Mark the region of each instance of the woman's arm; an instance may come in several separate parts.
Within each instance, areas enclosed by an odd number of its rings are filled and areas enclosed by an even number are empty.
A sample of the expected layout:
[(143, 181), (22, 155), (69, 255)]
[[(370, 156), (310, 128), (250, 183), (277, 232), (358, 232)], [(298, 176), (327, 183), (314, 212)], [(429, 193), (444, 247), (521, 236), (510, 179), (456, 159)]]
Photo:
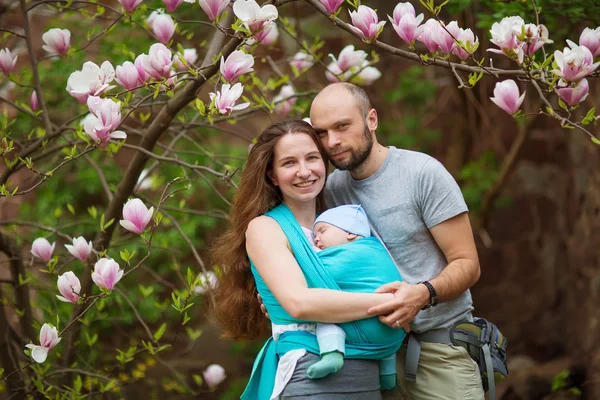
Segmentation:
[(276, 221), (268, 217), (259, 217), (250, 222), (246, 234), (246, 249), (262, 278), (282, 307), (294, 318), (303, 320), (332, 323), (340, 323), (371, 317), (366, 311), (371, 307), (382, 304), (392, 299), (393, 295), (389, 293), (383, 294), (354, 293), (325, 289), (308, 289), (304, 275), (293, 254), (289, 248), (287, 238)]

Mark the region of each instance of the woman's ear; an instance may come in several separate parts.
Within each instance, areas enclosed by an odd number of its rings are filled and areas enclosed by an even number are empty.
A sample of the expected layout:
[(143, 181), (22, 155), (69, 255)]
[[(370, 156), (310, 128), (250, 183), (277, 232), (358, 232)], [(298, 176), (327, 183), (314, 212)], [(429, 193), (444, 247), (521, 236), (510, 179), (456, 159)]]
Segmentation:
[(267, 171), (267, 176), (274, 186), (278, 186), (278, 184), (277, 180), (274, 175), (273, 170), (269, 170), (271, 171)]
[(348, 241), (352, 241), (359, 237), (360, 236), (352, 233), (347, 233), (347, 239)]

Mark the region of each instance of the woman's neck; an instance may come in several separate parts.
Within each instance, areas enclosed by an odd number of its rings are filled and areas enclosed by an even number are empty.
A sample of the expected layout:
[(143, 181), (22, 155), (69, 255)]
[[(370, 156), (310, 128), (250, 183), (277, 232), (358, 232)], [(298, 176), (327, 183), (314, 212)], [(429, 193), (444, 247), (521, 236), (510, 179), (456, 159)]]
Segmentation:
[(286, 201), (285, 204), (289, 207), (299, 224), (304, 227), (311, 228), (316, 218), (316, 201), (306, 202), (299, 203), (297, 202)]

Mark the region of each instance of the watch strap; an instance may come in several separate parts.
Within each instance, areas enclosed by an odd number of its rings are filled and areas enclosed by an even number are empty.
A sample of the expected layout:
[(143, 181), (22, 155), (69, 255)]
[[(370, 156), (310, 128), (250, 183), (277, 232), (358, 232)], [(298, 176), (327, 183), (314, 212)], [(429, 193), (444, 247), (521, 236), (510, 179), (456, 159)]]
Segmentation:
[(426, 286), (429, 292), (430, 296), (430, 302), (421, 309), (425, 310), (432, 307), (437, 305), (438, 304), (437, 293), (434, 288), (432, 284), (428, 281), (423, 281), (418, 283)]

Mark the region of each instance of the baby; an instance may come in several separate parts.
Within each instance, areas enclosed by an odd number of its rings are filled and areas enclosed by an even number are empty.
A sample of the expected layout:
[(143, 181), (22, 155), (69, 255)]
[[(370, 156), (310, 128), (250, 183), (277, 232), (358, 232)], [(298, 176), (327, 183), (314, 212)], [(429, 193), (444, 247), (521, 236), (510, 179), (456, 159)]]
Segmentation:
[[(363, 240), (370, 241), (369, 245), (385, 249), (382, 243), (377, 239), (371, 237), (371, 230), (366, 214), (360, 205), (344, 205), (327, 210), (319, 215), (313, 226), (315, 250), (319, 252), (326, 249), (333, 249), (326, 252), (335, 251), (333, 247), (346, 245)], [(343, 367), (345, 350), (345, 332), (336, 324), (324, 324), (318, 323), (316, 333), (322, 359), (308, 368), (307, 375), (312, 379), (318, 379), (337, 372)], [(395, 355), (380, 361), (380, 382), (383, 389), (390, 389), (396, 386), (396, 362)], [(394, 263), (388, 253), (389, 259), (378, 268), (394, 269), (393, 273), (398, 273)], [(336, 248), (341, 251), (355, 251), (350, 246), (346, 248)], [(365, 289), (374, 291), (377, 287), (365, 287)], [(325, 250), (319, 257), (325, 257)]]

